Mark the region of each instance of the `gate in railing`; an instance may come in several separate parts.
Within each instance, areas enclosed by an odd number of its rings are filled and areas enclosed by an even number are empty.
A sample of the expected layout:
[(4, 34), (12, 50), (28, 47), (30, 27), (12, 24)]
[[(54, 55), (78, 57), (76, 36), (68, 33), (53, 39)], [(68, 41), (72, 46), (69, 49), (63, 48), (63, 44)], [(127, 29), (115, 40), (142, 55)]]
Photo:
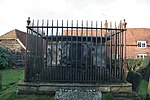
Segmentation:
[(95, 22), (91, 21), (91, 22), (86, 21), (86, 22), (81, 21), (79, 24), (78, 20), (74, 26), (73, 19), (69, 24), (69, 21), (52, 21), (47, 20), (45, 24), (44, 21), (38, 21), (30, 23), (31, 22), (28, 18), (27, 34), (26, 39), (26, 53), (25, 76), (25, 82), (46, 82), (69, 83), (97, 83), (120, 82), (124, 82), (125, 78), (124, 79), (125, 59), (125, 40), (126, 22), (120, 22), (118, 27), (116, 27), (116, 22), (113, 29), (111, 23), (108, 25), (107, 20), (104, 24), (104, 28), (101, 21), (99, 26), (97, 21)]

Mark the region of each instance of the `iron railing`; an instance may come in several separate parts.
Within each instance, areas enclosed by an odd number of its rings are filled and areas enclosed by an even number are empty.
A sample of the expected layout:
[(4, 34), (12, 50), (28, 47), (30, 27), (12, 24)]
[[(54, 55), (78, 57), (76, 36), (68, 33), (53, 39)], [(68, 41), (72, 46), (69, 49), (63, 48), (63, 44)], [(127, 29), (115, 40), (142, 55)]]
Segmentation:
[[(30, 82), (47, 82), (70, 83), (97, 83), (120, 82), (124, 82), (125, 78), (124, 79), (125, 73), (124, 74), (125, 62), (125, 40), (126, 22), (122, 23), (120, 22), (118, 29), (115, 22), (115, 28), (112, 28), (111, 22), (109, 28), (106, 20), (104, 27), (101, 21), (99, 26), (97, 21), (94, 23), (93, 21), (89, 22), (87, 21), (84, 23), (82, 20), (80, 24), (77, 20), (76, 25), (74, 25), (73, 19), (70, 24), (68, 20), (66, 22), (62, 20), (61, 22), (57, 20), (56, 22), (52, 20), (52, 21), (47, 20), (45, 25), (44, 21), (42, 21), (41, 26), (39, 20), (36, 22), (32, 21), (32, 22), (28, 19), (27, 33), (26, 40), (26, 53), (25, 76), (25, 81)], [(90, 22), (90, 26), (89, 25)]]

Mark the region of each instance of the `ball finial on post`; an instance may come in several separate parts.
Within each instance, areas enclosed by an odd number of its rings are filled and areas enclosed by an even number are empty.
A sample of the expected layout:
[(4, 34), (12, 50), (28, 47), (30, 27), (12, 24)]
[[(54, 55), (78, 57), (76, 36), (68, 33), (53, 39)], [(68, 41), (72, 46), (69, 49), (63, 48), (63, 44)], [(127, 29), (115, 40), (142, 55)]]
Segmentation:
[(108, 23), (106, 19), (105, 22), (104, 27), (107, 28), (108, 28)]
[(126, 30), (126, 26), (127, 24), (125, 18), (124, 20), (123, 26)]
[(28, 17), (27, 24), (27, 26), (29, 26), (31, 22), (30, 19), (30, 17)]

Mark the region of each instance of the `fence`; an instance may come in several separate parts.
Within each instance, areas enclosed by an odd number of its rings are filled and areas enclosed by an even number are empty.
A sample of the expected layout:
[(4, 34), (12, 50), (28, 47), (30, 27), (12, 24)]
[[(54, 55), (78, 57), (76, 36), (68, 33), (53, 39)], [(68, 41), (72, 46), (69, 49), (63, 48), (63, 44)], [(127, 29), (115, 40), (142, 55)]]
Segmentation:
[(101, 21), (99, 26), (97, 21), (95, 22), (91, 21), (91, 22), (86, 21), (86, 22), (81, 21), (81, 22), (77, 21), (74, 25), (73, 19), (69, 24), (69, 21), (55, 21), (51, 20), (51, 21), (47, 20), (46, 22), (37, 20), (35, 23), (34, 19), (32, 22), (28, 19), (26, 46), (27, 47), (26, 52), (25, 76), (25, 81), (30, 82), (45, 82), (68, 83), (97, 83), (102, 84), (100, 83), (117, 82), (124, 82), (125, 78), (124, 79), (125, 59), (124, 61), (125, 55), (125, 38), (126, 24), (125, 20), (123, 24), (121, 21), (117, 28), (115, 22), (115, 28), (112, 28), (112, 24), (110, 22), (110, 28), (108, 28), (109, 23), (108, 25), (107, 20), (104, 24), (104, 28)]

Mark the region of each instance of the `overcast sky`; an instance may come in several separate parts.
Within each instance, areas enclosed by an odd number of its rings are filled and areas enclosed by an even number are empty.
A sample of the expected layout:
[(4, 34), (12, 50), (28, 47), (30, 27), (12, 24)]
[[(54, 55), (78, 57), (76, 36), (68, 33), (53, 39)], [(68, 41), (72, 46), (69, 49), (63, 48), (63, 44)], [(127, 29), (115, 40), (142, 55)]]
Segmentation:
[(14, 29), (18, 29), (22, 31), (26, 31), (26, 21), (28, 17), (31, 17), (31, 19), (40, 20), (44, 19), (45, 20), (53, 20), (51, 19), (58, 20), (63, 20), (61, 19), (68, 20), (78, 20), (83, 20), (104, 21), (106, 20), (114, 22), (126, 19), (128, 28), (150, 28), (150, 0), (0, 0), (0, 35), (1, 35), (9, 31)]

